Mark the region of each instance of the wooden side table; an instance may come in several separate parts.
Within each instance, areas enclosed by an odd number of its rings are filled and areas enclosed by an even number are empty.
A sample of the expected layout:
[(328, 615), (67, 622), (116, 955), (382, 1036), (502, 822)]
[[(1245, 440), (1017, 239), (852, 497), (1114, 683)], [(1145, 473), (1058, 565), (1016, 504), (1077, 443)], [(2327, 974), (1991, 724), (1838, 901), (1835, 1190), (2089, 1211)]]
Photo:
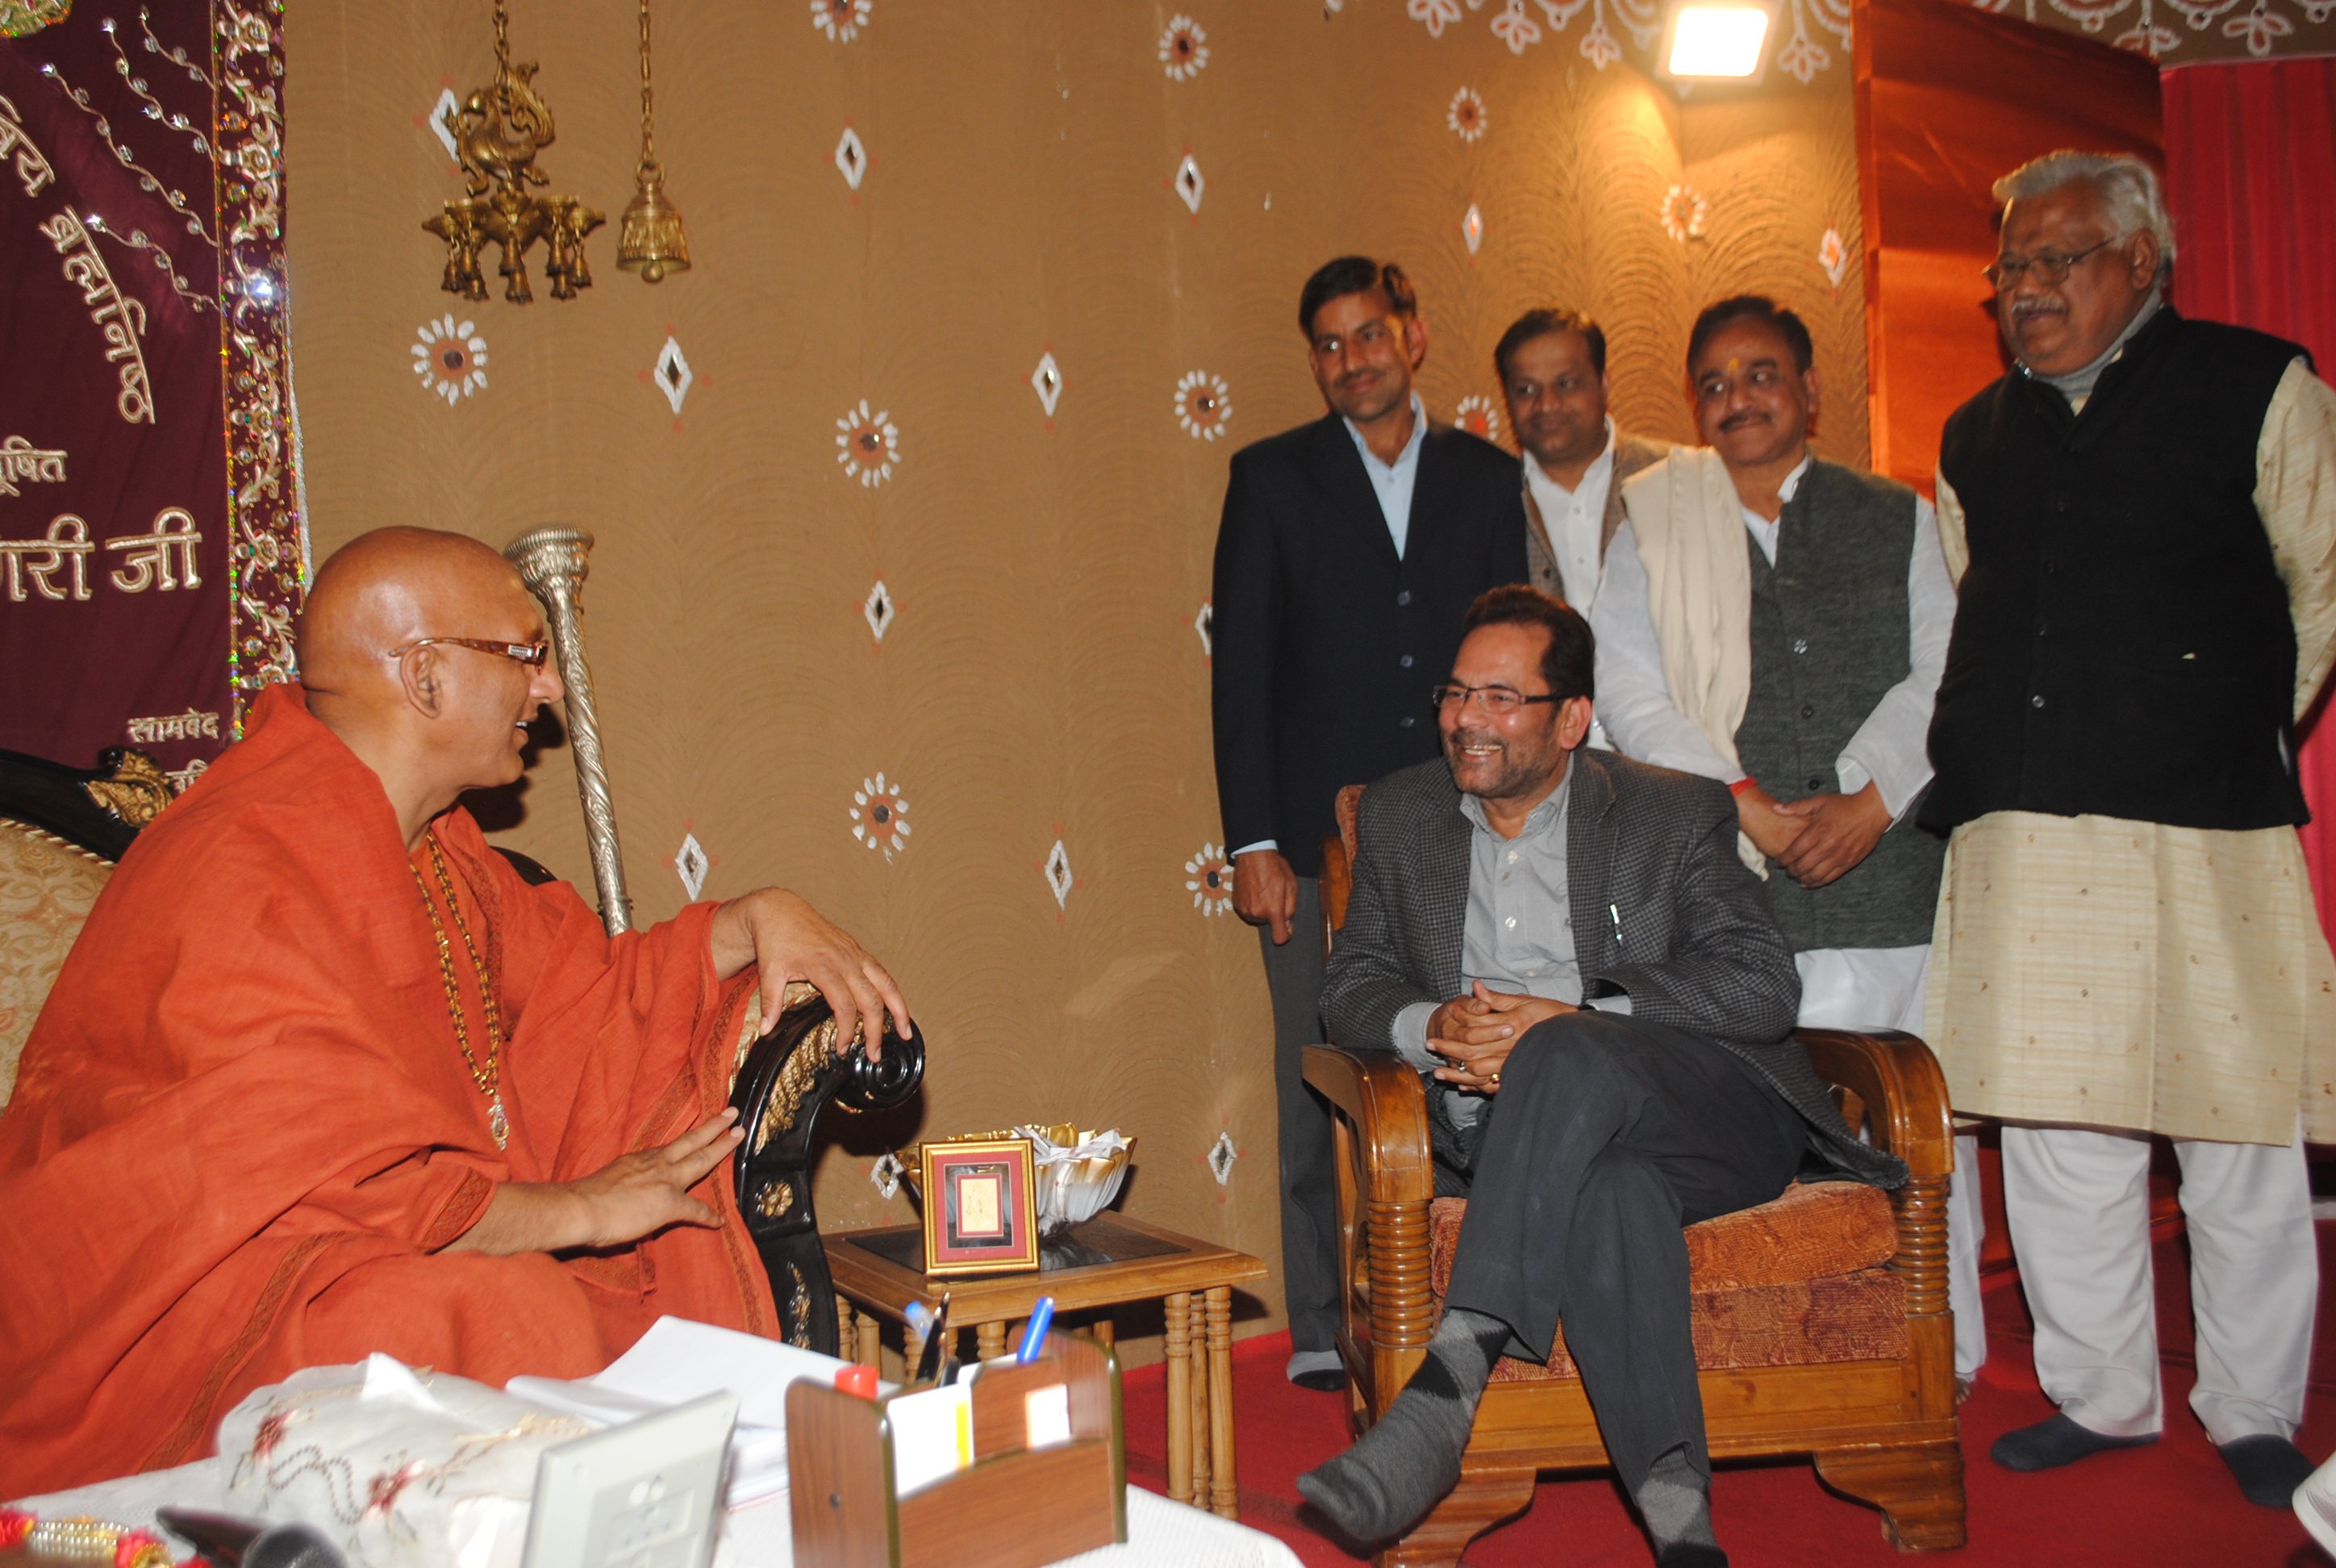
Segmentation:
[[(1163, 1301), (1166, 1329), (1169, 1495), (1232, 1520), (1239, 1516), (1230, 1350), (1231, 1287), (1266, 1276), (1267, 1267), (1254, 1257), (1107, 1211), (1076, 1229), (1066, 1244), (1045, 1248), (1039, 1272), (929, 1279), (922, 1272), (922, 1231), (914, 1225), (832, 1234), (823, 1238), (846, 1345), (856, 1330), (859, 1359), (874, 1365), (881, 1318), (902, 1323), (911, 1366), (923, 1344), (905, 1317), (911, 1300), (936, 1310), (944, 1293), (951, 1297), (950, 1327), (974, 1329), (979, 1355), (984, 1360), (1006, 1354), (1009, 1324), (1027, 1320), (1039, 1296), (1052, 1295), (1060, 1313), (1098, 1310), (1152, 1298)], [(1096, 1324), (1098, 1337), (1109, 1343), (1113, 1328), (1107, 1316)]]

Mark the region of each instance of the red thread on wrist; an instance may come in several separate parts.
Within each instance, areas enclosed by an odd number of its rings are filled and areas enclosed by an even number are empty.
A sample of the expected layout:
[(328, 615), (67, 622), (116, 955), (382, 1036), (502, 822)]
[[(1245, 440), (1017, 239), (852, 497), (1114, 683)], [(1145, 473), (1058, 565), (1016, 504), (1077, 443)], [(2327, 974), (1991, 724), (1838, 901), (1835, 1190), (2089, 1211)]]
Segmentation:
[(1757, 780), (1749, 776), (1733, 782), (1728, 787), (1733, 795), (1740, 796), (1747, 791), (1757, 786)]

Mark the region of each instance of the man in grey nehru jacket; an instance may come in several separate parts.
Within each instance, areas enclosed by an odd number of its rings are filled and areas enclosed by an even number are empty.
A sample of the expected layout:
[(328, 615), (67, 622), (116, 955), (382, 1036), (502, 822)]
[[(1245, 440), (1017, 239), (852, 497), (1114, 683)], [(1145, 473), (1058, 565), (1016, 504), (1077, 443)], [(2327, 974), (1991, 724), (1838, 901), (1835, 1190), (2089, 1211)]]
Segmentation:
[[(1793, 949), (1802, 981), (1801, 1027), (1922, 1031), (1927, 964), (1944, 845), (1911, 819), (1932, 776), (1924, 744), (1955, 609), (1932, 507), (1903, 484), (1815, 458), (1808, 444), (1823, 392), (1808, 330), (1795, 313), (1761, 296), (1741, 296), (1709, 306), (1692, 326), (1688, 358), (1689, 399), (1706, 447), (1679, 452), (1623, 485), (1627, 519), (1613, 539), (1594, 613), (1601, 717), (1613, 745), (1627, 755), (1722, 780), (1735, 793), (1741, 856), (1764, 880), (1769, 904)], [(1951, 1271), (1958, 1378), (1965, 1387), (1986, 1354), (1972, 1266)], [(1951, 1222), (1951, 1246), (1961, 1248), (1972, 1228)], [(1956, 1196), (1973, 1196), (1965, 1173)]]

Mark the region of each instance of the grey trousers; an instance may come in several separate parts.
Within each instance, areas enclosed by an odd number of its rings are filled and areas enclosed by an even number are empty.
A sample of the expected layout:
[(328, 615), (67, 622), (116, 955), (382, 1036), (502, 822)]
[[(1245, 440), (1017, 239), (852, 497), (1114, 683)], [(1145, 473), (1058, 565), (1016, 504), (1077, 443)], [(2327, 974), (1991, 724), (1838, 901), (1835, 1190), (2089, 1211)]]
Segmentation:
[(1703, 1036), (1623, 1016), (1581, 1011), (1545, 1021), (1525, 1035), (1508, 1059), (1474, 1143), (1468, 1210), (1458, 1240), (1446, 1303), (1505, 1321), (1527, 1355), (1543, 1360), (1559, 1321), (1623, 1486), (1635, 1493), (1658, 1458), (1679, 1447), (1700, 1474), (1710, 1473), (1690, 1325), (1689, 1264), (1683, 1226), (1772, 1200), (1793, 1180), (1810, 1134), (1806, 1124), (1749, 1065)]
[(1325, 972), (1318, 879), (1298, 877), (1296, 911), (1289, 942), (1276, 946), (1269, 928), (1259, 929), (1274, 1015), (1274, 1061), (1277, 1100), (1283, 1281), (1294, 1352), (1335, 1349), (1338, 1318), (1336, 1235), (1336, 1197), (1332, 1121), (1328, 1104), (1303, 1083), (1302, 1050), (1326, 1039), (1319, 1008)]

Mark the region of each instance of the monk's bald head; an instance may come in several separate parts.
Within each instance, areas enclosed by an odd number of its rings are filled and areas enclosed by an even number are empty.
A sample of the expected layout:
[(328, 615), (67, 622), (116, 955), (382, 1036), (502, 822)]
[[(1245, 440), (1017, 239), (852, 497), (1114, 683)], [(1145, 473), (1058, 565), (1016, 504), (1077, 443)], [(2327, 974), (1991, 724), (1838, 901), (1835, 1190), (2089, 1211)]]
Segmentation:
[(507, 618), (512, 603), (531, 604), (515, 570), (492, 548), (462, 534), (395, 526), (361, 535), (333, 554), (316, 575), (298, 631), (298, 660), (304, 684), (312, 691), (354, 696), (369, 685), (382, 686), (384, 696), (395, 684), (394, 665), (382, 657), (387, 651), (428, 637), (494, 635), (482, 629), (490, 619)]

